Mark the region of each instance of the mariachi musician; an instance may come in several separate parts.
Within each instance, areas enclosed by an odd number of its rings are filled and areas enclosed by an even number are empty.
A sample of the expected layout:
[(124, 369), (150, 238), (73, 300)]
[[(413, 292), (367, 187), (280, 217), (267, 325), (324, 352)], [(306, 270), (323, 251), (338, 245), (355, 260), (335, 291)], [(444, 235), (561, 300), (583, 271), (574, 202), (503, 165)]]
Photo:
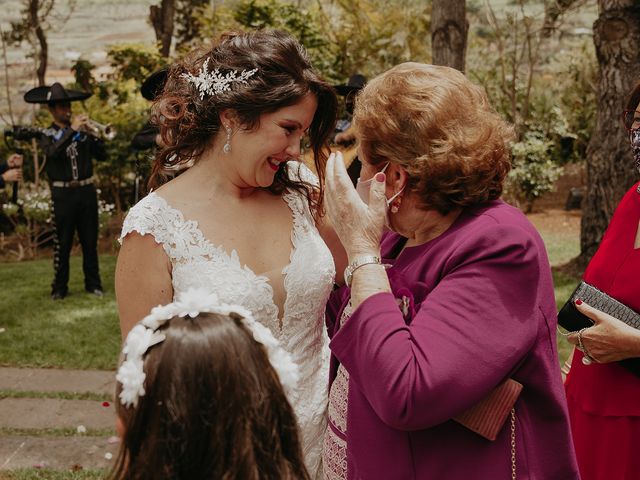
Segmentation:
[(52, 85), (37, 87), (28, 91), (24, 96), (24, 100), (29, 103), (47, 104), (54, 121), (39, 137), (39, 145), (46, 157), (45, 169), (51, 188), (55, 229), (54, 279), (52, 283), (51, 296), (54, 300), (63, 299), (68, 293), (69, 267), (69, 257), (76, 229), (82, 249), (85, 290), (100, 297), (104, 294), (100, 277), (97, 249), (98, 231), (98, 204), (96, 188), (94, 184), (92, 158), (101, 161), (106, 159), (105, 147), (92, 121), (85, 114), (71, 115), (71, 102), (83, 100), (91, 96), (91, 93), (67, 90), (58, 82)]

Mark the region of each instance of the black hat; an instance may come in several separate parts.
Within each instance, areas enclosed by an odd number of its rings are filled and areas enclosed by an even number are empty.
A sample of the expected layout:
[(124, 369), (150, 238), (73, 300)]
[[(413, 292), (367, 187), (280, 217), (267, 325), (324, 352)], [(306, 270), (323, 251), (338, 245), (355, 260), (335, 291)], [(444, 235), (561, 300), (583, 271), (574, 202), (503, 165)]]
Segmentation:
[(160, 94), (162, 91), (168, 75), (168, 67), (166, 67), (153, 73), (148, 77), (144, 81), (141, 86), (141, 93), (144, 98), (150, 101), (155, 100), (156, 96)]
[(365, 85), (367, 81), (366, 77), (360, 74), (354, 74), (349, 77), (347, 84), (335, 85), (334, 87), (336, 91), (339, 95), (345, 96), (351, 93), (362, 89)]
[(23, 99), (28, 103), (35, 103), (44, 104), (62, 102), (69, 102), (83, 100), (89, 98), (93, 93), (71, 90), (67, 90), (59, 83), (57, 82), (50, 86), (44, 86), (36, 87), (26, 92)]

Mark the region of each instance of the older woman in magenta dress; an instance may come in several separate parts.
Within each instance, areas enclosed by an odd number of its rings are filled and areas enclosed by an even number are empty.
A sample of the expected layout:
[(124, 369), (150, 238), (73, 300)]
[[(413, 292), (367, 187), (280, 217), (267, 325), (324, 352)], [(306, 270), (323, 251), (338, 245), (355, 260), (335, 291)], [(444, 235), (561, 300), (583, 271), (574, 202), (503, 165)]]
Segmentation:
[[(637, 450), (640, 443), (640, 378), (615, 361), (640, 356), (640, 332), (612, 317), (583, 304), (576, 307), (594, 320), (597, 324), (583, 331), (582, 340), (585, 353), (576, 350), (566, 384), (572, 431), (582, 480), (635, 480), (640, 478), (640, 457)], [(599, 247), (584, 274), (585, 281), (640, 313), (640, 183), (636, 183), (626, 194), (618, 206)], [(632, 92), (624, 117), (630, 137), (636, 168), (640, 171), (640, 82)], [(578, 334), (572, 334), (568, 341), (578, 344)]]
[[(325, 478), (372, 479), (578, 479), (556, 349), (556, 312), (550, 268), (542, 240), (521, 211), (499, 200), (503, 180), (510, 167), (508, 145), (511, 131), (490, 106), (484, 93), (459, 72), (446, 67), (410, 63), (399, 65), (371, 81), (356, 100), (355, 124), (363, 168), (357, 190), (353, 190), (339, 155), (330, 157), (327, 166), (327, 211), (350, 258), (345, 277), (349, 285), (335, 292), (327, 310), (332, 357), (329, 420), (323, 451)], [(481, 401), (508, 378), (524, 386), (493, 442), (452, 420)], [(385, 222), (391, 232), (382, 235)]]

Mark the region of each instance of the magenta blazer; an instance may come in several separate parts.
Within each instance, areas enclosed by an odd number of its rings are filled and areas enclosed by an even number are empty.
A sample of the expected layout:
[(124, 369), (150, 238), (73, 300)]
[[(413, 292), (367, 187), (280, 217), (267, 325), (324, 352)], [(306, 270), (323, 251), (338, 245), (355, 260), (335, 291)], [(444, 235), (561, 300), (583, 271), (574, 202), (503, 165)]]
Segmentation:
[[(340, 329), (338, 319), (350, 292), (344, 287), (334, 292), (326, 310), (332, 356), (330, 382), (334, 379), (339, 361), (350, 374), (347, 422), (348, 479), (498, 480), (511, 478), (510, 430), (509, 419), (495, 441), (489, 441), (451, 420), (486, 396), (501, 381), (510, 376), (525, 386), (516, 404), (516, 452), (518, 480), (571, 480), (579, 478), (569, 426), (565, 395), (561, 379), (556, 344), (556, 307), (549, 263), (542, 239), (523, 214), (517, 209), (499, 200), (465, 211), (445, 233), (422, 245), (407, 248), (397, 255), (406, 240), (393, 232), (384, 236), (381, 248), (393, 292), (374, 295), (361, 304)], [(397, 303), (404, 300), (408, 307), (404, 315)]]

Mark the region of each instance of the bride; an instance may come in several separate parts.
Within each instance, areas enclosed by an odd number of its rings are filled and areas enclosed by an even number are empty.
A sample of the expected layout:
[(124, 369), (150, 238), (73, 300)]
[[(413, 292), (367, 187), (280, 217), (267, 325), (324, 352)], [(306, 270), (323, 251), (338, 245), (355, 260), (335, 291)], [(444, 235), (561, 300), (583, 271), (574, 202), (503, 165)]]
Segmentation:
[(299, 387), (290, 400), (299, 420), (306, 465), (312, 478), (321, 475), (321, 451), (325, 420), (329, 354), (324, 322), (325, 304), (333, 285), (335, 269), (331, 253), (316, 227), (322, 197), (318, 180), (304, 164), (292, 160), (299, 158), (301, 139), (307, 135), (314, 151), (317, 172), (323, 174), (326, 157), (323, 148), (335, 122), (337, 100), (329, 85), (315, 73), (302, 47), (290, 35), (275, 31), (223, 35), (219, 43), (209, 51), (172, 67), (163, 93), (154, 103), (154, 113), (165, 146), (156, 156), (150, 185), (162, 185), (168, 167), (194, 163), (191, 168), (151, 193), (132, 208), (124, 221), (116, 273), (116, 291), (123, 337), (154, 305), (170, 303), (178, 292), (194, 287), (207, 287), (216, 292), (222, 301), (243, 305), (278, 338), (300, 367), (301, 379)]

